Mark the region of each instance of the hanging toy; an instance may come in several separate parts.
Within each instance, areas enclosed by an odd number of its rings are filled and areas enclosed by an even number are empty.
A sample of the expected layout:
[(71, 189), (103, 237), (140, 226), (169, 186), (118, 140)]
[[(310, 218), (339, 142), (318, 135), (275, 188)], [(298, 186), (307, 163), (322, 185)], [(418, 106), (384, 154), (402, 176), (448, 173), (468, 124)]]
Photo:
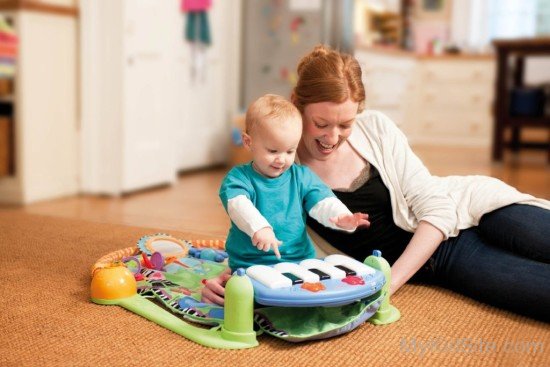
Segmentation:
[(159, 252), (154, 252), (149, 258), (145, 252), (141, 252), (141, 262), (138, 256), (128, 256), (123, 258), (122, 261), (127, 268), (134, 274), (139, 274), (143, 267), (149, 269), (154, 270), (163, 271), (165, 263), (164, 256)]

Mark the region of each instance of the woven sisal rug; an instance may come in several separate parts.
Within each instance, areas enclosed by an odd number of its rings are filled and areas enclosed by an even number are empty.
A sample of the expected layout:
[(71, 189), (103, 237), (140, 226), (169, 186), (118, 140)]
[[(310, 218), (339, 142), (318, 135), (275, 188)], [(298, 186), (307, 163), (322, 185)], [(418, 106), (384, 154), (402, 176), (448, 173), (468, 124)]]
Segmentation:
[[(225, 366), (377, 366), (550, 366), (550, 325), (496, 309), (436, 287), (416, 285), (406, 285), (391, 301), (402, 311), (402, 320), (389, 326), (363, 325), (353, 332), (337, 338), (302, 344), (291, 344), (266, 336), (259, 336), (260, 347), (234, 351), (209, 349), (195, 344), (132, 313), (116, 306), (100, 306), (89, 302), (90, 266), (103, 255), (114, 250), (133, 245), (142, 236), (163, 230), (129, 227), (30, 215), (18, 211), (0, 210), (0, 263), (2, 271), (0, 302), (0, 366)], [(199, 238), (191, 233), (170, 233), (176, 237), (190, 239)]]

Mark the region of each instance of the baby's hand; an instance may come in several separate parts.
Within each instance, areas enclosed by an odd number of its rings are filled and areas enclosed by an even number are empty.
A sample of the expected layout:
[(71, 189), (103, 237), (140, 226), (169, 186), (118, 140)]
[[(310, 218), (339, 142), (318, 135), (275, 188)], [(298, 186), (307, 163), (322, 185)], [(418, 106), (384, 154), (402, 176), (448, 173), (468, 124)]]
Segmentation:
[(280, 259), (281, 257), (278, 247), (283, 243), (277, 239), (271, 227), (265, 227), (255, 232), (252, 239), (252, 244), (260, 250), (267, 252), (272, 248), (277, 258)]
[(358, 212), (350, 215), (344, 214), (337, 217), (330, 218), (329, 220), (337, 226), (343, 229), (348, 230), (354, 230), (358, 227), (362, 226), (369, 227), (371, 223), (368, 221), (369, 215)]

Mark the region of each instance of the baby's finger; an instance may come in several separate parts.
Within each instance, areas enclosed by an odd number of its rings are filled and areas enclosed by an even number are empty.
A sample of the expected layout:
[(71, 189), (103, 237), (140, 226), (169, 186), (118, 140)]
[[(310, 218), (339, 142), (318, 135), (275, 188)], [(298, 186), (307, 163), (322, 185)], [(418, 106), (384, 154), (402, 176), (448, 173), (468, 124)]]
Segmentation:
[(259, 241), (256, 245), (257, 249), (261, 251), (265, 251), (264, 250), (265, 245), (264, 242)]
[(357, 220), (357, 224), (358, 228), (360, 226), (368, 226), (366, 227), (370, 226), (370, 221), (368, 219), (364, 218), (360, 218), (358, 219)]
[(354, 213), (354, 217), (357, 223), (357, 226), (370, 226), (370, 221), (368, 221), (369, 217), (369, 215), (368, 214), (360, 213)]
[(360, 227), (360, 226), (365, 227), (370, 227), (370, 221), (362, 219), (360, 221), (359, 219), (357, 226)]
[(277, 258), (278, 259), (282, 258), (281, 257), (278, 247), (282, 242), (276, 242), (272, 244), (272, 247), (275, 254)]

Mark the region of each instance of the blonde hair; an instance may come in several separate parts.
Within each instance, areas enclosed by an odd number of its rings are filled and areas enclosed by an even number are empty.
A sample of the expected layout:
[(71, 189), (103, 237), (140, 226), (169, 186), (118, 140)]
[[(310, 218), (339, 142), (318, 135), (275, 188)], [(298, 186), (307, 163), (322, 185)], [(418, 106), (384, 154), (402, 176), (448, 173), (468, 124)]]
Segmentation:
[(247, 109), (245, 121), (245, 133), (250, 134), (258, 126), (268, 121), (271, 123), (292, 120), (301, 122), (301, 115), (297, 108), (292, 103), (281, 96), (273, 94), (266, 94), (253, 102)]
[(298, 78), (297, 85), (294, 87), (292, 101), (301, 113), (308, 104), (322, 102), (329, 102), (342, 103), (349, 99), (359, 103), (358, 110), (358, 114), (364, 110), (365, 92), (361, 77), (362, 72), (358, 61), (351, 55), (338, 52), (325, 45), (317, 45), (312, 51), (301, 59), (297, 67)]

